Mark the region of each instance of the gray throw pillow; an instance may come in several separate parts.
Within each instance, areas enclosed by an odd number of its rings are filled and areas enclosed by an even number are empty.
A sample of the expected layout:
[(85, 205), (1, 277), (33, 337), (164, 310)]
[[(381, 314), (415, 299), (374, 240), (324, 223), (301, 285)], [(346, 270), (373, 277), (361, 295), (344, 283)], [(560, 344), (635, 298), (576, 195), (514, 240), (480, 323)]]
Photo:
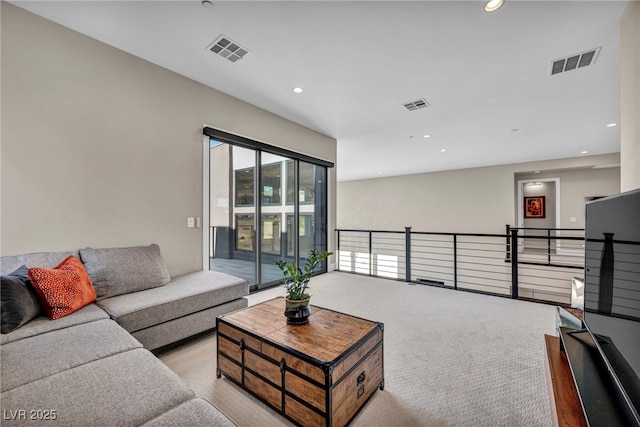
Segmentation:
[(40, 314), (41, 308), (37, 296), (27, 275), (28, 271), (28, 267), (23, 265), (15, 271), (5, 276), (0, 276), (0, 332), (5, 334), (15, 330)]
[(134, 292), (164, 285), (170, 281), (170, 276), (161, 255), (158, 244), (142, 247), (113, 248), (97, 249), (87, 248), (79, 251), (81, 259), (94, 286), (98, 300), (113, 296)]

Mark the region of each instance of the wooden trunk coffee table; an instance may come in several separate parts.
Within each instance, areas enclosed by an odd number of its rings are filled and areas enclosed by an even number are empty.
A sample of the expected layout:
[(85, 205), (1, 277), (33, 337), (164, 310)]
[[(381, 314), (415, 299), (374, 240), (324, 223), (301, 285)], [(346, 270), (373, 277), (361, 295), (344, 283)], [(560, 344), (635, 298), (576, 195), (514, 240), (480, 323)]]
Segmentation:
[(383, 366), (383, 324), (359, 318), (312, 305), (308, 324), (296, 326), (287, 324), (284, 314), (285, 302), (282, 296), (217, 318), (217, 377), (225, 376), (295, 423), (305, 426), (343, 426), (348, 424), (375, 391), (384, 387)]

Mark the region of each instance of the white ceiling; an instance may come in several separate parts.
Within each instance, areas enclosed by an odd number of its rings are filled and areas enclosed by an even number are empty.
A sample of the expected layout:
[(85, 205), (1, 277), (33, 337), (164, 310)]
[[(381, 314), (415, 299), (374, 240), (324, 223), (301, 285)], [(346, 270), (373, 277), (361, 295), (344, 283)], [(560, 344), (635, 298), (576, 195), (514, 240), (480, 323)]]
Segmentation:
[[(620, 126), (607, 128), (608, 123), (619, 123), (619, 22), (627, 1), (508, 1), (494, 14), (485, 13), (482, 1), (214, 1), (214, 8), (206, 9), (197, 1), (177, 1), (11, 1), (18, 6), (338, 140), (338, 180), (349, 180), (578, 156), (619, 152)], [(599, 47), (601, 51), (594, 65), (549, 77), (549, 61)], [(221, 33), (250, 50), (243, 60), (232, 63), (206, 50)], [(431, 107), (409, 113), (402, 104), (425, 97)], [(291, 92), (294, 85), (304, 87), (302, 95)]]

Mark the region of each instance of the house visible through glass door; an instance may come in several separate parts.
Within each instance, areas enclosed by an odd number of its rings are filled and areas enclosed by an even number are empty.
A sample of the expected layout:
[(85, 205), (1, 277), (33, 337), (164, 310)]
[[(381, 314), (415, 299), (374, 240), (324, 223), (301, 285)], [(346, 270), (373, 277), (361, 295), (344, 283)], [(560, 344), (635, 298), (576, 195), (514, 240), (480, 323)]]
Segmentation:
[(209, 268), (244, 278), (251, 285), (256, 285), (256, 245), (255, 241), (256, 231), (255, 184), (256, 180), (255, 151), (212, 140), (210, 144), (210, 223)]
[[(327, 249), (327, 166), (295, 158), (295, 153), (285, 156), (268, 151), (261, 143), (252, 149), (247, 143), (235, 145), (233, 138), (225, 139), (226, 133), (221, 139), (210, 137), (210, 232), (209, 269), (245, 278), (255, 290), (279, 284), (282, 275), (274, 262), (281, 259), (303, 263), (311, 249), (323, 251)], [(319, 270), (327, 271), (324, 262)]]

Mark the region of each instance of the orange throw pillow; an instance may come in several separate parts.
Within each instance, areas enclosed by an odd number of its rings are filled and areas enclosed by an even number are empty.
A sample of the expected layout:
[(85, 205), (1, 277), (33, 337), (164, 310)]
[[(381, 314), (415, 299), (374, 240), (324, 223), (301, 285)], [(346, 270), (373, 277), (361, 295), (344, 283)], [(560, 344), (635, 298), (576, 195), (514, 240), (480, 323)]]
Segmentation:
[(91, 303), (96, 301), (96, 293), (91, 281), (81, 261), (72, 255), (67, 258), (54, 269), (32, 268), (28, 269), (28, 275), (37, 294), (41, 304), (48, 317), (53, 320), (66, 316)]

